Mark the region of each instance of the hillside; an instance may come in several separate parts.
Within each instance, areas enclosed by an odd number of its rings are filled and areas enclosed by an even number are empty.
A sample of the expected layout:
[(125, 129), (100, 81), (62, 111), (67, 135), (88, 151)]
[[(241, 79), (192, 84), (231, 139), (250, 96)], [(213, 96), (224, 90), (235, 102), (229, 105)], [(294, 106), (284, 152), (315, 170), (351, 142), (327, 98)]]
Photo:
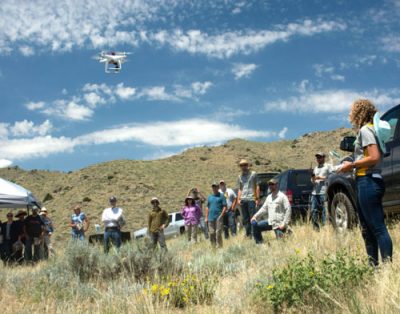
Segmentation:
[[(154, 196), (159, 197), (162, 207), (170, 212), (178, 210), (181, 206), (184, 197), (189, 188), (197, 186), (208, 195), (210, 189), (209, 184), (214, 180), (224, 179), (230, 187), (234, 185), (239, 171), (237, 164), (240, 159), (245, 158), (253, 162), (253, 169), (258, 172), (273, 171), (279, 171), (291, 168), (309, 168), (311, 164), (315, 165), (314, 155), (316, 151), (328, 152), (333, 149), (339, 151), (339, 142), (343, 136), (349, 134), (351, 130), (342, 128), (333, 131), (308, 133), (297, 139), (272, 142), (256, 142), (237, 139), (229, 141), (223, 145), (212, 147), (200, 147), (189, 149), (180, 154), (164, 159), (151, 161), (119, 160), (96, 164), (70, 173), (38, 170), (26, 171), (17, 167), (11, 167), (0, 170), (0, 177), (4, 178), (19, 184), (29, 189), (41, 200), (58, 227), (56, 234), (57, 239), (64, 238), (69, 231), (66, 224), (71, 213), (71, 207), (81, 203), (84, 212), (88, 214), (91, 221), (91, 231), (95, 223), (100, 223), (101, 212), (108, 204), (108, 197), (115, 194), (119, 200), (119, 206), (124, 209), (127, 220), (126, 230), (137, 229), (145, 225), (150, 198)], [(0, 219), (4, 220), (6, 211), (2, 211)]]

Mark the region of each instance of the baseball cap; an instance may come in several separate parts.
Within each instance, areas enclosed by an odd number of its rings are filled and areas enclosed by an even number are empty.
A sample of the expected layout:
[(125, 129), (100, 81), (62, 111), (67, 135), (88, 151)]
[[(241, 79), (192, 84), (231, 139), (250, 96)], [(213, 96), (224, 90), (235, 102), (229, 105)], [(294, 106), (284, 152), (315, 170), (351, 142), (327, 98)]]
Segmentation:
[(268, 184), (277, 184), (278, 182), (278, 180), (274, 178), (270, 178), (272, 179), (268, 180)]
[(159, 201), (157, 197), (152, 197), (151, 202), (152, 203), (156, 201), (159, 203)]
[(317, 152), (315, 155), (315, 157), (322, 156), (320, 157), (325, 157), (325, 153), (321, 152)]
[(219, 184), (218, 183), (214, 181), (211, 185), (212, 186), (217, 186), (218, 188)]
[(114, 196), (111, 196), (109, 199), (110, 202), (116, 202), (117, 200), (118, 199)]
[(225, 184), (225, 182), (222, 178), (219, 182), (219, 184)]

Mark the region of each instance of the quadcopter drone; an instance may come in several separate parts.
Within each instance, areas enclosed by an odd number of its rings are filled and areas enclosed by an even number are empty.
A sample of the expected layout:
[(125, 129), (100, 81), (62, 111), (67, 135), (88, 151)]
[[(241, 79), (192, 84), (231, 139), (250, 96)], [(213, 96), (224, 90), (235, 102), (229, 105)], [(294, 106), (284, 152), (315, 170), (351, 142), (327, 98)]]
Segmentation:
[(126, 62), (127, 55), (131, 53), (127, 52), (108, 52), (102, 51), (97, 55), (93, 58), (99, 61), (101, 63), (105, 63), (105, 73), (118, 73), (121, 71), (122, 67), (122, 63)]

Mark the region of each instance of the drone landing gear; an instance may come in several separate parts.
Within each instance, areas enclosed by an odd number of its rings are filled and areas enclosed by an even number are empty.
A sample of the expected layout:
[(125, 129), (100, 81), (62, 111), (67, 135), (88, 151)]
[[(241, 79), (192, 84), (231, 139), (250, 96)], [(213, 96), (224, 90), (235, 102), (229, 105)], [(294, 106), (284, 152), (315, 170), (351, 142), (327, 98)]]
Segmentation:
[(121, 70), (121, 62), (106, 62), (105, 65), (105, 72), (108, 73), (119, 73)]

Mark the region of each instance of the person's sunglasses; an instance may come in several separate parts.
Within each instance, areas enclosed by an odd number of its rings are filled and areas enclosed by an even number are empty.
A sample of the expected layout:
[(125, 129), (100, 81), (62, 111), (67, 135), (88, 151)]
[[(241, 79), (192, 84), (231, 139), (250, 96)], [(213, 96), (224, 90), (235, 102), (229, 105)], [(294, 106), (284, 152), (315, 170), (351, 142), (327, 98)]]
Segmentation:
[(276, 185), (276, 183), (268, 183), (268, 186), (272, 186)]

